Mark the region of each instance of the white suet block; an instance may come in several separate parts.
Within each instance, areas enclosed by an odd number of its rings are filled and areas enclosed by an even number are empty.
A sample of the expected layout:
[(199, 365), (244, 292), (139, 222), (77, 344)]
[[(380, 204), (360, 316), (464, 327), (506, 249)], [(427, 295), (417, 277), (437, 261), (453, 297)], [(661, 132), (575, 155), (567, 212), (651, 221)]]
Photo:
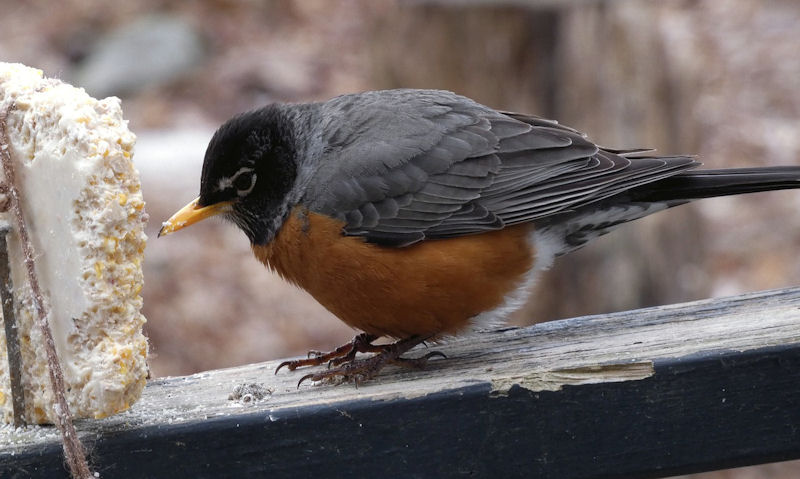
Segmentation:
[[(44, 78), (41, 71), (18, 64), (0, 63), (0, 111), (8, 111), (6, 129), (25, 218), (35, 251), (36, 269), (50, 314), (49, 320), (64, 373), (68, 401), (74, 416), (100, 418), (126, 410), (139, 398), (147, 377), (147, 341), (141, 330), (146, 318), (141, 314), (142, 262), (146, 239), (144, 228), (147, 221), (138, 173), (132, 161), (135, 136), (127, 127), (118, 98), (94, 99), (81, 90), (56, 79)], [(54, 422), (53, 399), (44, 347), (38, 325), (18, 238), (13, 230), (8, 236), (15, 304), (21, 347), (26, 420), (31, 423)], [(0, 327), (0, 413), (7, 423), (11, 421), (11, 397), (5, 335)], [(0, 213), (13, 226), (11, 213)]]

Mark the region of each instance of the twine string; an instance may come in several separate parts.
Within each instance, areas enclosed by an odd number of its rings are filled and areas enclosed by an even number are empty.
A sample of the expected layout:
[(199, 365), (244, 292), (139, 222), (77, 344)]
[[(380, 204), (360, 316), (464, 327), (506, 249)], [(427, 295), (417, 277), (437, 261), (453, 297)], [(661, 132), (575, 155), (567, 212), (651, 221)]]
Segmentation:
[(56, 424), (61, 434), (65, 458), (73, 479), (88, 479), (94, 477), (90, 471), (83, 446), (78, 437), (66, 397), (63, 372), (57, 354), (53, 337), (48, 320), (49, 312), (42, 293), (35, 267), (34, 250), (29, 237), (23, 213), (18, 189), (15, 182), (15, 174), (8, 141), (6, 119), (13, 105), (0, 114), (0, 160), (5, 177), (9, 207), (13, 213), (22, 250), (24, 263), (32, 293), (34, 305), (37, 316), (37, 323), (44, 339), (50, 380), (56, 401), (53, 406), (56, 418)]

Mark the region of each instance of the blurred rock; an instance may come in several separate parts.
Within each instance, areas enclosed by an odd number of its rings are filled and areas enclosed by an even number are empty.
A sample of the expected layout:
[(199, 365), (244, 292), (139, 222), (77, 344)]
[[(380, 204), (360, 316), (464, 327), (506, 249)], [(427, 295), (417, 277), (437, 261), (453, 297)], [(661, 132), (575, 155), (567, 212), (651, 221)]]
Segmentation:
[(76, 72), (73, 80), (76, 85), (84, 87), (92, 96), (101, 97), (112, 95), (119, 96), (166, 84), (186, 74), (203, 61), (205, 53), (202, 39), (192, 26), (180, 18), (166, 15), (149, 15), (123, 26), (98, 39), (95, 45)]

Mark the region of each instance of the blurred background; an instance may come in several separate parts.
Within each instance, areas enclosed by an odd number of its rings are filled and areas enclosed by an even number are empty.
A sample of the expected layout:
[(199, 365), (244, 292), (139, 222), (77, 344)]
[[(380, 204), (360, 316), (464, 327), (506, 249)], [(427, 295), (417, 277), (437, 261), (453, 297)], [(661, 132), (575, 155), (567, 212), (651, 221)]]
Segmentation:
[[(243, 233), (220, 221), (207, 221), (166, 239), (155, 239), (161, 222), (197, 195), (204, 148), (215, 128), (232, 114), (276, 101), (312, 101), (354, 91), (400, 87), (441, 88), (456, 91), (491, 106), (553, 118), (590, 134), (592, 140), (609, 147), (654, 147), (664, 154), (697, 154), (709, 168), (800, 164), (800, 3), (793, 0), (646, 1), (642, 0), (456, 0), (136, 1), (65, 0), (60, 2), (0, 0), (0, 61), (20, 61), (85, 89), (95, 97), (120, 96), (130, 128), (138, 135), (136, 157), (150, 216), (144, 295), (153, 376), (175, 375), (305, 353), (309, 349), (331, 349), (355, 334), (307, 296), (270, 273), (253, 258)], [(620, 230), (559, 261), (537, 286), (538, 294), (513, 320), (521, 324), (800, 284), (800, 193), (779, 192), (704, 201), (647, 218)], [(692, 477), (743, 478), (798, 477), (799, 463), (784, 463)]]

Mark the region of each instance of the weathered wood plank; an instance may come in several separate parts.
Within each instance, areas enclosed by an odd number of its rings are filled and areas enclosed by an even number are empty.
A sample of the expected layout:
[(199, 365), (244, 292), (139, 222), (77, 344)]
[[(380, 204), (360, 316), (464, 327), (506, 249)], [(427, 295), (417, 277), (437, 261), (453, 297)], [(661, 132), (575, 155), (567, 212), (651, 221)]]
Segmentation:
[[(142, 400), (126, 413), (98, 421), (82, 421), (78, 426), (100, 475), (119, 477), (172, 477), (178, 469), (186, 477), (248, 477), (259, 472), (273, 477), (320, 476), (445, 477), (497, 474), (531, 477), (654, 477), (800, 457), (800, 288), (546, 323), (527, 328), (484, 331), (437, 346), (449, 359), (433, 361), (425, 372), (391, 369), (359, 389), (349, 385), (294, 388), (302, 373), (273, 374), (277, 361), (150, 381)], [(46, 428), (13, 429), (0, 427), (0, 477), (66, 477), (54, 430)], [(260, 382), (273, 392), (262, 400), (245, 403), (227, 399), (235, 385)]]

